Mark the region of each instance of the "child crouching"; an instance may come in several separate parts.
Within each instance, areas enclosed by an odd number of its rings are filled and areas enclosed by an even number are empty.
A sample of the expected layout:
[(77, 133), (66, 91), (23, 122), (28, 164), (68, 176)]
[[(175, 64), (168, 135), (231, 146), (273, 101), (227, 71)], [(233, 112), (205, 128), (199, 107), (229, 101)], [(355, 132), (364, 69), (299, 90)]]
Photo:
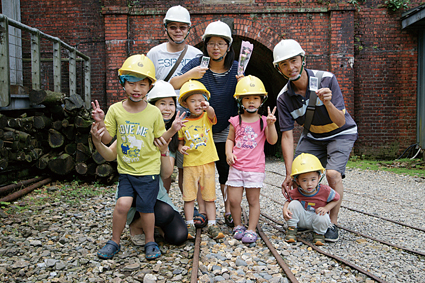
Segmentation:
[(331, 223), (329, 215), (329, 211), (335, 206), (340, 198), (340, 195), (329, 186), (320, 184), (320, 178), (325, 170), (322, 166), (318, 158), (312, 154), (302, 153), (293, 160), (291, 175), (298, 187), (290, 191), (287, 202), (283, 205), (283, 216), (287, 223), (288, 227), (285, 241), (289, 243), (295, 243), (296, 239), (297, 228), (304, 228), (314, 231), (313, 239), (314, 245), (324, 245), (324, 235)]

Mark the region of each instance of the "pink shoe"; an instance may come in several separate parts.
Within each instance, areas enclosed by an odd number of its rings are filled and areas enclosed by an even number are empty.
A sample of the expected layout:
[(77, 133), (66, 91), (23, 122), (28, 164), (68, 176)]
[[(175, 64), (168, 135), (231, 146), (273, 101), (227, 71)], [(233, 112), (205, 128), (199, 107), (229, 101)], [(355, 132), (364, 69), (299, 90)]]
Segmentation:
[(254, 231), (250, 230), (246, 230), (242, 238), (242, 243), (253, 243), (257, 240), (258, 236), (257, 235)]
[(244, 235), (244, 234), (246, 230), (247, 229), (243, 226), (241, 225), (237, 225), (239, 226), (234, 227), (233, 232), (233, 237), (238, 240), (241, 240)]

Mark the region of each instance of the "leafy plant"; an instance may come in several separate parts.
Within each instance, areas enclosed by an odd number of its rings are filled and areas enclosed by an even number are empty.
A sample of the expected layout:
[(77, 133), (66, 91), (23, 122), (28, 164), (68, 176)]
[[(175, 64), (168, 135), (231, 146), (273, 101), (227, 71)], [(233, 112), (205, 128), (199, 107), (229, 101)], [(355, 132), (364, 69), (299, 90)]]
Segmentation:
[(386, 6), (389, 10), (394, 12), (400, 9), (400, 8), (407, 9), (408, 9), (408, 5), (410, 2), (410, 0), (386, 0), (385, 3)]

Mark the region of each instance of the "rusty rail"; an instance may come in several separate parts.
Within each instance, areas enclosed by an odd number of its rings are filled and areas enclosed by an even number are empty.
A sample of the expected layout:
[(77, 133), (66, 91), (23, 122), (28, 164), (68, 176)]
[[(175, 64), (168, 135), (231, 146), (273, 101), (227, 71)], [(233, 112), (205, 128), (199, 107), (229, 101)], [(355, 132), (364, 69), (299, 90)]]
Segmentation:
[(27, 185), (41, 180), (45, 178), (43, 177), (38, 177), (30, 179), (23, 181), (21, 181), (15, 184), (12, 184), (4, 186), (0, 188), (0, 194), (8, 192), (20, 187), (25, 186)]
[(52, 178), (49, 177), (30, 186), (11, 194), (5, 197), (0, 199), (0, 202), (9, 202), (14, 200), (26, 194), (27, 194), (35, 189), (40, 187), (52, 181)]

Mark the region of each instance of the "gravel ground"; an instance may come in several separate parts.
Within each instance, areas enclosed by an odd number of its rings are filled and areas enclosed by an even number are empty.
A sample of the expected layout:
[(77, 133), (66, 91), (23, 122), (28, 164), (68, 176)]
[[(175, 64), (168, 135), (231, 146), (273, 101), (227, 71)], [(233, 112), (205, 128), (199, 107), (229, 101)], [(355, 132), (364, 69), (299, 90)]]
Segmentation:
[[(95, 254), (111, 236), (112, 216), (114, 204), (114, 186), (95, 189), (106, 193), (88, 198), (78, 197), (80, 202), (72, 202), (46, 197), (44, 205), (32, 207), (32, 211), (26, 211), (0, 219), (0, 281), (5, 282), (190, 282), (194, 249), (194, 242), (187, 241), (183, 246), (170, 246), (157, 237), (163, 255), (157, 260), (146, 262), (143, 247), (132, 246), (126, 229), (121, 240), (122, 250), (111, 260), (99, 260)], [(339, 217), (339, 225), (388, 242), (424, 252), (425, 233), (348, 209), (351, 208), (425, 229), (422, 218), (425, 207), (421, 200), (425, 199), (425, 180), (386, 172), (366, 171), (351, 169), (344, 180), (345, 191), (343, 204)], [(217, 190), (217, 220), (226, 237), (219, 241), (210, 240), (205, 229), (202, 236), (198, 282), (288, 282), (283, 271), (262, 240), (248, 246), (232, 238), (231, 230), (224, 225), (221, 193)], [(349, 261), (387, 282), (425, 282), (425, 258), (376, 242), (341, 229), (339, 242), (327, 244), (320, 249)], [(351, 268), (317, 252), (302, 243), (288, 244), (283, 241), (285, 235), (266, 223), (259, 221), (263, 230), (300, 282), (375, 282), (373, 280)], [(280, 187), (283, 177), (273, 172), (284, 173), (284, 164), (270, 157), (266, 163), (266, 183), (262, 191), (261, 203), (262, 211), (282, 222), (281, 206), (274, 201), (284, 202)], [(33, 194), (19, 200), (18, 204), (35, 197), (45, 196), (61, 187), (54, 186), (42, 189), (38, 196)], [(183, 207), (177, 184), (173, 183), (171, 195), (177, 207)], [(308, 241), (312, 240), (310, 233), (300, 234)], [(247, 204), (245, 200), (242, 205), (247, 210)]]

